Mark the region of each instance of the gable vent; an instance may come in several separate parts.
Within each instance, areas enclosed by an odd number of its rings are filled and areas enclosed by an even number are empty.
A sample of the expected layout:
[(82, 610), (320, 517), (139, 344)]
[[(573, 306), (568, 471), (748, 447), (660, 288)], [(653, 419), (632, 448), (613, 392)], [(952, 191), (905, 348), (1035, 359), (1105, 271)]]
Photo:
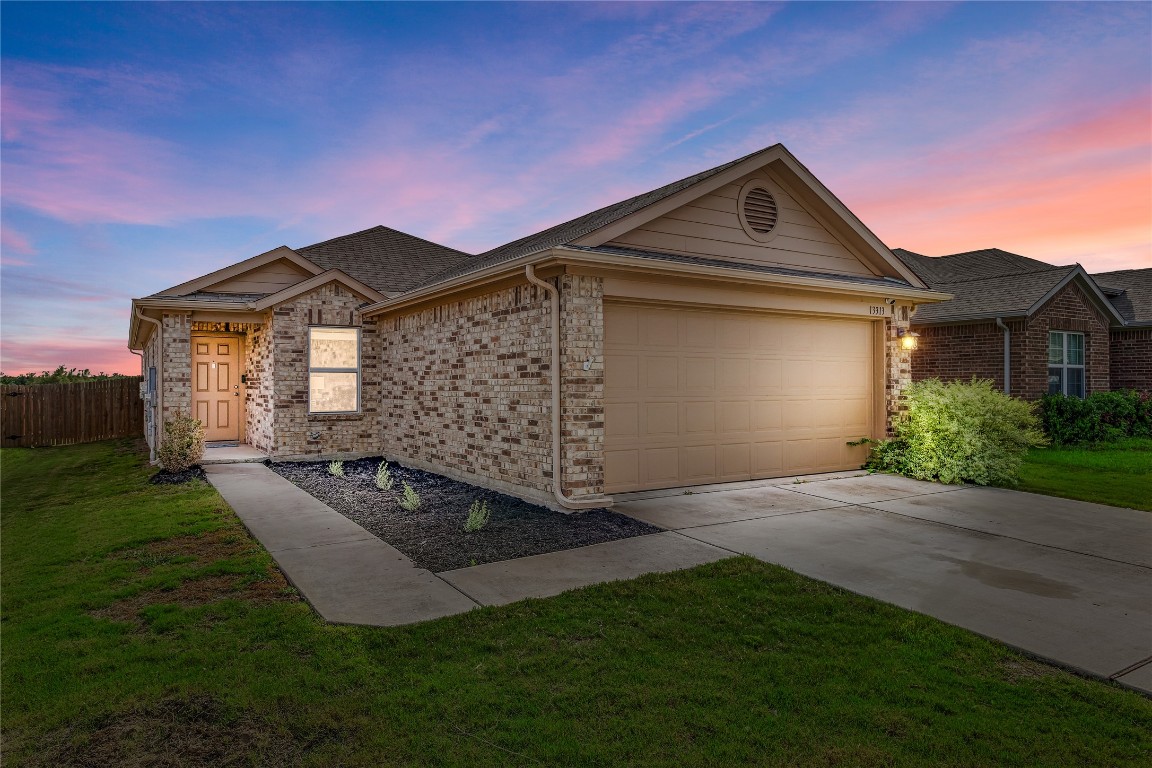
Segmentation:
[(776, 201), (769, 191), (761, 187), (754, 187), (748, 191), (744, 199), (743, 214), (749, 228), (760, 234), (769, 234), (777, 224), (778, 214)]

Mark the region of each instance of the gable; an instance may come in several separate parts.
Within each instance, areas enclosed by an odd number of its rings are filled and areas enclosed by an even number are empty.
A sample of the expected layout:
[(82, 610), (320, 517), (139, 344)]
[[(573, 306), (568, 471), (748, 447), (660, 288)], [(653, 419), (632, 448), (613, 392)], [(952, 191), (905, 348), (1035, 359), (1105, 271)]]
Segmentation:
[(287, 259), (279, 259), (213, 284), (207, 285), (200, 289), (204, 292), (242, 294), (267, 294), (276, 293), (313, 275)]
[[(763, 168), (739, 178), (614, 238), (608, 244), (620, 247), (783, 267), (796, 270), (871, 276), (875, 274), (840, 238), (792, 195), (774, 174)], [(777, 222), (769, 236), (755, 239), (743, 226), (739, 212), (741, 190), (752, 181), (770, 190), (777, 206)]]

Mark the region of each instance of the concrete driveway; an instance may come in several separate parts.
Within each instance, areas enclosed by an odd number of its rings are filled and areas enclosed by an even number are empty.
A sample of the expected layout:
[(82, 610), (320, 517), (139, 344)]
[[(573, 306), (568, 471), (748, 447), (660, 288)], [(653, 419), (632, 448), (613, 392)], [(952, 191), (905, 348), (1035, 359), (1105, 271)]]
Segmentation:
[(998, 489), (938, 485), (888, 475), (871, 475), (683, 495), (635, 494), (615, 507), (618, 511), (731, 552), (747, 554), (856, 592), (938, 618), (1059, 663), (1152, 694), (1152, 513)]

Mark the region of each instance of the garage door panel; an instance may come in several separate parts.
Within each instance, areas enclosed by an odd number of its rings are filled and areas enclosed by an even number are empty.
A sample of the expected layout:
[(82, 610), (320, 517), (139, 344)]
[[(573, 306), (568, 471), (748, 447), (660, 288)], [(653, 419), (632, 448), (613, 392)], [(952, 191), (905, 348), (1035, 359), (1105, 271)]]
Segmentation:
[(657, 306), (630, 306), (605, 303), (605, 488), (608, 493), (859, 467), (867, 449), (847, 447), (845, 443), (872, 433), (872, 325), (869, 321)]

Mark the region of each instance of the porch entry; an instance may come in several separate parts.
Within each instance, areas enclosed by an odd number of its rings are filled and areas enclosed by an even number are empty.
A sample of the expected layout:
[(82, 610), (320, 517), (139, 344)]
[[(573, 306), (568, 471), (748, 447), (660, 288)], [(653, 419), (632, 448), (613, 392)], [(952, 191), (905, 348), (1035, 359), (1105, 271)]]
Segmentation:
[(240, 417), (242, 406), (240, 336), (195, 336), (191, 337), (192, 347), (192, 414), (205, 425), (205, 441), (240, 440)]

